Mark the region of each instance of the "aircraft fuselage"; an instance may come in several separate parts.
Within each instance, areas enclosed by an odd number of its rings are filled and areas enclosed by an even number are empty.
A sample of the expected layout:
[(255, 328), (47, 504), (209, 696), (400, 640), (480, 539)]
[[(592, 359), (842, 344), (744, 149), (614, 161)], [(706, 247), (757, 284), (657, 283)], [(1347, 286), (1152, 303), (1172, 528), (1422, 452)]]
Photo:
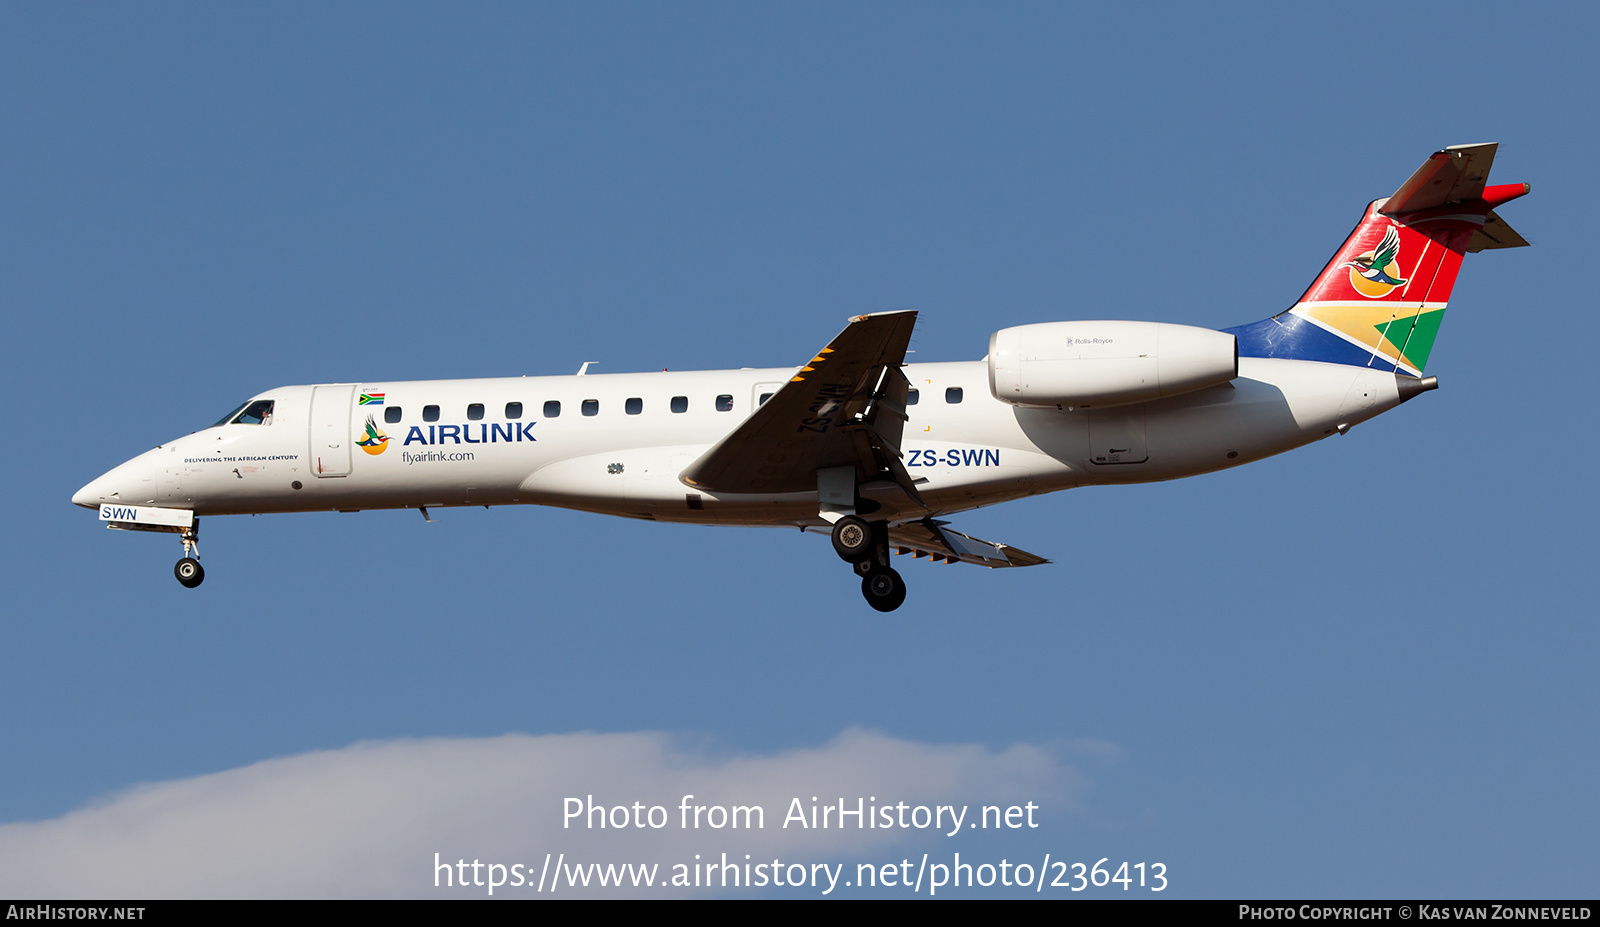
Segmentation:
[[(203, 515), (518, 504), (546, 505), (656, 520), (705, 524), (822, 526), (815, 493), (715, 493), (686, 486), (678, 475), (796, 373), (794, 368), (284, 386), (252, 397), (273, 402), (270, 423), (217, 425), (170, 441), (108, 472), (73, 497), (80, 505), (127, 504), (187, 509)], [(1237, 380), (1167, 399), (1101, 409), (1027, 408), (994, 399), (984, 362), (913, 364), (902, 368), (917, 395), (903, 431), (903, 461), (928, 509), (907, 510), (897, 493), (882, 493), (888, 518), (941, 515), (1075, 486), (1167, 480), (1244, 464), (1320, 439), (1387, 410), (1401, 401), (1394, 374), (1345, 365), (1242, 357)], [(357, 443), (368, 415), (385, 440), (372, 452)], [(383, 398), (360, 405), (362, 395)]]

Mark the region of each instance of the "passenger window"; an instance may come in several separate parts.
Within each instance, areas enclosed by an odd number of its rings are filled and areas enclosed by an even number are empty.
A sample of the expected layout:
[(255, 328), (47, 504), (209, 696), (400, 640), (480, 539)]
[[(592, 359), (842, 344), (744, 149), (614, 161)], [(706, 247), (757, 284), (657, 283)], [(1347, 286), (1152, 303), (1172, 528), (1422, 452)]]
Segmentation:
[(402, 408), (397, 406), (390, 406), (385, 408), (384, 418), (385, 422), (389, 424), (400, 423), (402, 416)]
[(543, 408), (543, 415), (546, 419), (559, 417), (561, 413), (561, 402), (554, 400), (549, 400), (544, 403)]
[(717, 395), (715, 407), (717, 411), (722, 412), (732, 411), (733, 405), (733, 397), (729, 394)]
[(758, 400), (758, 406), (763, 405), (772, 397), (773, 393), (761, 393)]
[(505, 407), (504, 414), (506, 419), (510, 420), (521, 419), (523, 411), (523, 406), (521, 402), (508, 402)]
[(426, 422), (437, 422), (440, 417), (440, 409), (438, 405), (426, 405), (423, 410), (423, 420)]
[(271, 424), (274, 403), (270, 400), (263, 400), (252, 403), (239, 414), (233, 422), (237, 424)]
[(599, 400), (591, 399), (587, 399), (582, 402), (581, 407), (581, 414), (585, 416), (593, 416), (597, 415), (599, 407)]
[(671, 399), (670, 409), (674, 413), (683, 413), (687, 411), (688, 407), (688, 398), (685, 396), (676, 396)]
[(946, 402), (952, 404), (957, 404), (962, 402), (963, 396), (963, 389), (960, 387), (948, 387), (945, 393)]
[(642, 411), (642, 398), (630, 398), (625, 401), (625, 413), (631, 415), (639, 415)]
[(483, 403), (473, 403), (468, 405), (467, 410), (467, 418), (471, 421), (478, 421), (484, 418), (485, 411)]
[(920, 396), (918, 389), (913, 388), (908, 391), (906, 403), (908, 406), (918, 404)]

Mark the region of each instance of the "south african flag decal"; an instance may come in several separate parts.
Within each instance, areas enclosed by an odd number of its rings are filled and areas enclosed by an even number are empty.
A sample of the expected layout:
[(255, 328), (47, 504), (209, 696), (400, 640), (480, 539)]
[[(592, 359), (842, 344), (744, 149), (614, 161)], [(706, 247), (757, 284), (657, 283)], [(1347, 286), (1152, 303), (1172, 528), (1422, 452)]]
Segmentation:
[(362, 406), (371, 405), (383, 405), (386, 394), (381, 392), (369, 393), (364, 392), (360, 395), (358, 404)]

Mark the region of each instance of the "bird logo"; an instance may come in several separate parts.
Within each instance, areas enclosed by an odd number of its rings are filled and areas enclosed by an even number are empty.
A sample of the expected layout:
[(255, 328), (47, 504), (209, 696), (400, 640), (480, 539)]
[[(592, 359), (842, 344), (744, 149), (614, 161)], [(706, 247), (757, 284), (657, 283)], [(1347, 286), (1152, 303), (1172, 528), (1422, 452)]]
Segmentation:
[(390, 438), (387, 434), (377, 428), (374, 418), (369, 415), (366, 420), (364, 433), (356, 442), (367, 454), (375, 456), (382, 454), (386, 449)]
[(1391, 225), (1376, 249), (1365, 253), (1348, 262), (1350, 283), (1357, 292), (1369, 298), (1386, 297), (1393, 289), (1406, 283), (1406, 279), (1397, 276), (1400, 271), (1398, 261), (1400, 239), (1397, 228)]

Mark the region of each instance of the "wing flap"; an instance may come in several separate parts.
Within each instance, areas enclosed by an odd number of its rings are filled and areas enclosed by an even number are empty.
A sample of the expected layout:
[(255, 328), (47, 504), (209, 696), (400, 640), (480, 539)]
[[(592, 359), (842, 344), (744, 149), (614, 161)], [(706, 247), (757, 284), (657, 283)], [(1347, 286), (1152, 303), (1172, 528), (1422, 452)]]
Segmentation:
[(924, 520), (894, 527), (889, 530), (889, 543), (900, 553), (912, 553), (915, 557), (929, 556), (951, 562), (959, 561), (994, 568), (1029, 566), (1050, 563), (1047, 559), (1005, 544), (985, 541), (948, 528), (945, 522), (934, 519)]

